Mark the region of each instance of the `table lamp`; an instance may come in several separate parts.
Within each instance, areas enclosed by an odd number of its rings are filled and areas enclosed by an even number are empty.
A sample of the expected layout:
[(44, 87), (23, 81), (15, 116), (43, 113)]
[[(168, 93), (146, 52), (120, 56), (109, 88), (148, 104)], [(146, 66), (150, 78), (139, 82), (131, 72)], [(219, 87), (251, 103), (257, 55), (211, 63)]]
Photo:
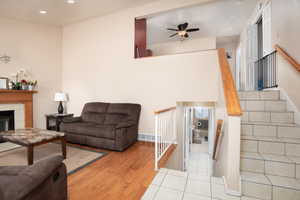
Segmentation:
[(63, 114), (64, 110), (62, 103), (62, 102), (66, 102), (67, 101), (67, 97), (66, 93), (55, 93), (54, 101), (59, 102), (58, 111), (59, 114)]

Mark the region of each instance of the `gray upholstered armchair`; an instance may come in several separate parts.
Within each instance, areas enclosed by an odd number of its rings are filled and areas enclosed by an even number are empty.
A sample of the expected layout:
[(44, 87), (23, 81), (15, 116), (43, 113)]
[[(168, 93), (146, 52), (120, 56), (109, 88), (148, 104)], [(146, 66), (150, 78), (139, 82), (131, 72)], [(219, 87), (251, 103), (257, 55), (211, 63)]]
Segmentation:
[(116, 103), (108, 103), (94, 102), (85, 104), (82, 113), (80, 117), (76, 117), (64, 119), (60, 126), (60, 130), (65, 133), (68, 142), (92, 146), (98, 148), (103, 148), (120, 151), (124, 150), (137, 141), (138, 130), (138, 126), (141, 108), (140, 104)]
[(3, 200), (67, 200), (67, 174), (66, 167), (63, 163), (63, 156), (57, 155), (39, 161), (31, 166), (0, 166), (0, 199)]

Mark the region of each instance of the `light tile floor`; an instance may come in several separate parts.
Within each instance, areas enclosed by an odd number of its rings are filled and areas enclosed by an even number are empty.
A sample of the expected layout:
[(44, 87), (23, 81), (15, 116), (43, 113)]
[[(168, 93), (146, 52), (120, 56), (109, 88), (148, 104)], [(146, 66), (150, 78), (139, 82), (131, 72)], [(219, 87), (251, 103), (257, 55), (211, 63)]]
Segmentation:
[(224, 184), (222, 178), (218, 177), (211, 177), (211, 162), (210, 157), (207, 151), (208, 147), (207, 143), (203, 142), (201, 145), (197, 144), (193, 144), (191, 150), (188, 166), (187, 172), (185, 172), (169, 169), (162, 168), (157, 174), (150, 185), (141, 200), (257, 200), (251, 198), (241, 197), (243, 198), (227, 195), (225, 192)]
[(173, 170), (162, 169), (156, 176), (153, 181), (151, 185), (150, 185), (141, 200), (189, 200), (241, 200), (241, 198), (232, 196), (225, 194), (224, 186), (222, 178), (208, 176), (201, 173), (195, 176), (186, 172), (175, 171), (177, 172), (175, 174)]

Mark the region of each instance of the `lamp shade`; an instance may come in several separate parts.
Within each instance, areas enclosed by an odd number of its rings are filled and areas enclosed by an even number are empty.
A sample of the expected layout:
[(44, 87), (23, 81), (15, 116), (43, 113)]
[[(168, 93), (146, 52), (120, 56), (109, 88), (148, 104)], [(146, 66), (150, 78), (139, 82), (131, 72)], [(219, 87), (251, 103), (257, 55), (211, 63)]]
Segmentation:
[(67, 97), (66, 93), (55, 93), (54, 101), (58, 101), (58, 102), (62, 101), (63, 102), (67, 101)]

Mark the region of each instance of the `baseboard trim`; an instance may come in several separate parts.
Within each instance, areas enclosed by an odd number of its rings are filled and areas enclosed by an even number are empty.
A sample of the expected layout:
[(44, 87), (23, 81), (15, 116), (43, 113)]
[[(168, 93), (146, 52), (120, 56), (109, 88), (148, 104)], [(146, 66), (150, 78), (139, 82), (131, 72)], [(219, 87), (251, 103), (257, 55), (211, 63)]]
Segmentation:
[(155, 135), (152, 133), (139, 133), (138, 136), (138, 141), (151, 142), (155, 142)]
[(229, 195), (234, 196), (240, 197), (242, 196), (241, 185), (242, 184), (241, 177), (239, 178), (240, 182), (240, 184), (239, 191), (232, 190), (228, 188), (228, 186), (225, 176), (222, 177), (223, 179), (225, 189), (225, 193)]

